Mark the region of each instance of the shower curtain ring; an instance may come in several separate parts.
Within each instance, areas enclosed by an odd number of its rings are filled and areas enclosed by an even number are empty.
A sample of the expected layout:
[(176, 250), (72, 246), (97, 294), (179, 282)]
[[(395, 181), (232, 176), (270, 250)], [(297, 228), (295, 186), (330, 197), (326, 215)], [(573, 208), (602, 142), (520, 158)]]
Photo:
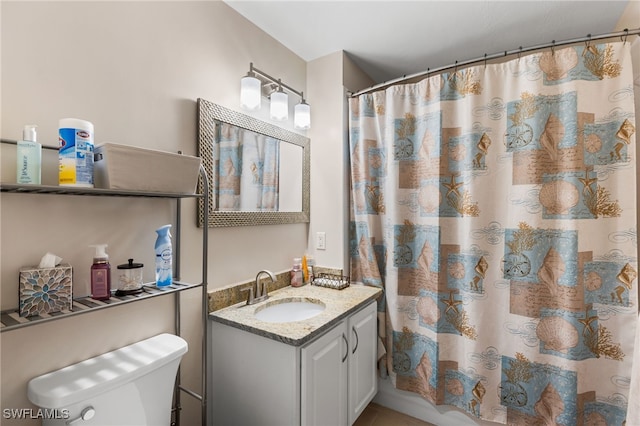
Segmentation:
[(552, 40), (551, 51), (553, 57), (555, 54), (555, 40)]
[(485, 53), (484, 56), (484, 66), (486, 69), (487, 63), (487, 53)]
[[(597, 54), (597, 49), (593, 48), (591, 45), (591, 34), (587, 34), (588, 40), (585, 41), (585, 48), (582, 54), (583, 58), (585, 56), (587, 52), (590, 52), (595, 55)], [(595, 53), (594, 51), (595, 49)]]
[(625, 35), (624, 33), (624, 40), (622, 35), (621, 37), (621, 41), (623, 41), (623, 44), (626, 44), (628, 36), (629, 31), (628, 28), (625, 28), (624, 31)]
[(518, 60), (520, 60), (522, 52), (523, 47), (521, 46), (519, 46), (519, 51), (517, 56)]
[(451, 80), (456, 78), (458, 70), (458, 61), (456, 60), (455, 62), (454, 71), (453, 73), (449, 75), (448, 80), (451, 81)]

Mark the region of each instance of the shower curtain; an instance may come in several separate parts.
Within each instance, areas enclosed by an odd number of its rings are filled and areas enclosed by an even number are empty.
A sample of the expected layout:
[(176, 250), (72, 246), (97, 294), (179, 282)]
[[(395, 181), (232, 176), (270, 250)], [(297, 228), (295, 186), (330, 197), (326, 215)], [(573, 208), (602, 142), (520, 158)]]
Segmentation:
[(497, 64), (480, 64), (350, 99), (351, 212), (350, 249), (352, 281), (384, 288), (384, 299), (379, 305), (380, 333), (386, 369), (396, 388), (418, 394), (432, 403), (454, 406), (476, 418), (516, 425), (621, 425), (626, 418), (638, 307), (637, 271), (635, 123), (630, 43), (622, 42), (550, 49)]

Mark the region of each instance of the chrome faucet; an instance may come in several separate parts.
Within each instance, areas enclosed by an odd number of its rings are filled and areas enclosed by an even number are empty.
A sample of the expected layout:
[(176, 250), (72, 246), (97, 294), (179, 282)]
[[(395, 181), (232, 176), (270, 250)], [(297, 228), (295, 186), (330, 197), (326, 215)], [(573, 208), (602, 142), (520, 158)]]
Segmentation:
[(276, 278), (272, 272), (267, 270), (262, 270), (256, 275), (255, 284), (255, 293), (253, 284), (250, 285), (241, 289), (243, 291), (248, 291), (248, 295), (246, 304), (251, 305), (268, 299), (268, 292), (266, 283), (261, 283), (260, 279), (261, 275), (266, 274), (271, 278), (271, 282), (276, 282)]

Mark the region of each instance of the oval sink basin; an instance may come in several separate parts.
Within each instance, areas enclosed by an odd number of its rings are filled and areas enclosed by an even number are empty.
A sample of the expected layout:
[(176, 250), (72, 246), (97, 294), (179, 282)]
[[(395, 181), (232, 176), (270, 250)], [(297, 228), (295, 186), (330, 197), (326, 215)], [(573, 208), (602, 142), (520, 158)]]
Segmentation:
[(300, 321), (311, 318), (319, 314), (325, 310), (325, 304), (318, 300), (307, 298), (286, 298), (272, 301), (258, 308), (254, 314), (256, 318), (261, 321), (273, 323), (282, 323)]

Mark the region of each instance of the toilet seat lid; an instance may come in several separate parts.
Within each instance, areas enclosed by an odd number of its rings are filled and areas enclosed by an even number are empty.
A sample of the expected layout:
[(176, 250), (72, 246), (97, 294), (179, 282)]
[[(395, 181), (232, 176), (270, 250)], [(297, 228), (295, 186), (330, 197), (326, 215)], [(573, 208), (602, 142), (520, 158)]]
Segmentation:
[(188, 349), (187, 342), (180, 337), (165, 333), (77, 363), (32, 379), (28, 384), (28, 397), (31, 402), (42, 408), (63, 408), (93, 397), (100, 394), (132, 381), (182, 356)]

